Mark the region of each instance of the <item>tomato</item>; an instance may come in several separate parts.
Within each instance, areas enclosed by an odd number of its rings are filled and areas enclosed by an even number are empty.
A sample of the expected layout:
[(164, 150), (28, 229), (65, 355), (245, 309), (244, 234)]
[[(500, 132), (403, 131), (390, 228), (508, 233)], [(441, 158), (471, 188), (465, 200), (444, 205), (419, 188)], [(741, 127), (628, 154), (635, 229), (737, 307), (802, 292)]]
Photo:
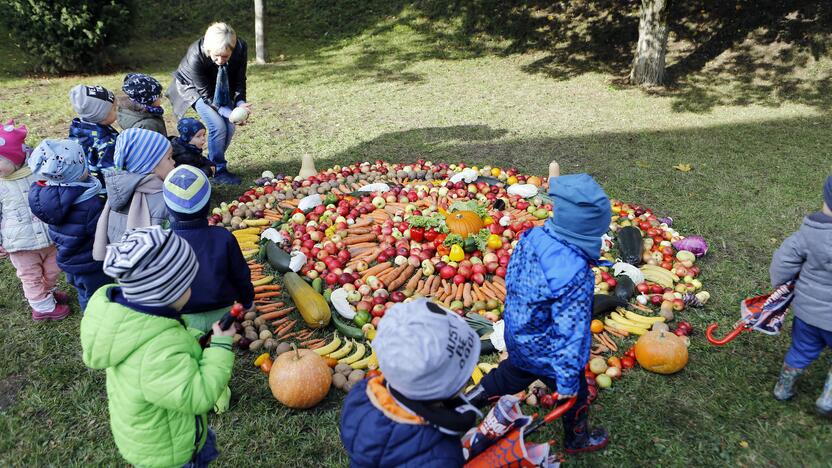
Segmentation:
[(411, 227), (410, 230), (410, 239), (416, 242), (420, 242), (421, 243), (425, 238), (425, 229), (416, 227), (417, 228)]
[(260, 367), (261, 371), (265, 374), (269, 374), (272, 367), (273, 362), (269, 359), (261, 364)]
[(660, 266), (665, 269), (667, 270), (671, 270), (672, 268), (672, 263), (668, 261), (664, 261), (666, 262), (662, 262)]
[(636, 362), (634, 358), (628, 355), (625, 355), (621, 360), (621, 364), (623, 369), (629, 369), (635, 367)]
[(428, 242), (434, 242), (439, 234), (438, 232), (433, 229), (429, 229), (424, 232), (424, 240)]
[(635, 349), (636, 348), (632, 347), (630, 349), (625, 352), (625, 356), (633, 358), (635, 358)]

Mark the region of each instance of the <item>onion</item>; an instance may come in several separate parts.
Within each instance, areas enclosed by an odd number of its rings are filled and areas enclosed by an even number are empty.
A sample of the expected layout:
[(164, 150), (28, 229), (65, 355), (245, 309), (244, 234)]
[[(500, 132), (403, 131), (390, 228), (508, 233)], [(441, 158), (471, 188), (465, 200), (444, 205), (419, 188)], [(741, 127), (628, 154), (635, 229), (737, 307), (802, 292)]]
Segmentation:
[(694, 253), (696, 257), (700, 257), (706, 254), (708, 250), (708, 245), (704, 238), (700, 236), (695, 235), (693, 236), (689, 236), (680, 240), (676, 241), (672, 243), (673, 247), (678, 250), (686, 250)]

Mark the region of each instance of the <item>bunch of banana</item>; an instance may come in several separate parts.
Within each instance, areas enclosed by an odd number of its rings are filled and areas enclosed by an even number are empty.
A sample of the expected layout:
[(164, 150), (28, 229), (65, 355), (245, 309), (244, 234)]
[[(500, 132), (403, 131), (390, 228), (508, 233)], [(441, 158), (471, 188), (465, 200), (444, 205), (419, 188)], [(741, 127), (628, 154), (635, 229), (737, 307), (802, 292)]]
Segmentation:
[(656, 265), (643, 265), (640, 269), (644, 276), (645, 280), (651, 282), (658, 284), (665, 288), (673, 288), (674, 282), (679, 282), (680, 278), (670, 271)]
[(244, 256), (247, 260), (255, 256), (259, 250), (260, 234), (261, 229), (256, 227), (248, 227), (250, 228), (238, 229), (231, 232), (237, 241)]
[[(336, 333), (331, 341), (323, 347), (313, 350), (316, 354), (338, 360), (339, 363), (349, 365), (354, 369), (378, 368), (378, 361), (376, 355), (372, 347), (364, 343), (357, 343), (352, 340), (343, 340)], [(371, 352), (367, 357), (366, 355), (368, 347)]]
[(358, 343), (352, 353), (345, 357), (341, 358), (338, 362), (342, 364), (352, 364), (364, 358), (366, 351), (366, 345), (363, 343)]
[(665, 317), (649, 317), (641, 315), (631, 311), (627, 311), (619, 307), (616, 312), (612, 312), (604, 322), (609, 327), (629, 332), (634, 334), (641, 335), (648, 332), (655, 322), (665, 322)]
[(378, 369), (378, 361), (377, 356), (375, 352), (370, 345), (369, 347), (372, 353), (368, 356), (352, 363), (349, 365), (354, 369)]
[(345, 357), (352, 351), (355, 344), (353, 340), (346, 340), (342, 346), (335, 351), (326, 356), (333, 359), (339, 360)]
[(343, 342), (336, 332), (333, 338), (329, 343), (322, 347), (318, 348), (313, 351), (320, 356), (326, 356), (336, 351), (342, 346)]

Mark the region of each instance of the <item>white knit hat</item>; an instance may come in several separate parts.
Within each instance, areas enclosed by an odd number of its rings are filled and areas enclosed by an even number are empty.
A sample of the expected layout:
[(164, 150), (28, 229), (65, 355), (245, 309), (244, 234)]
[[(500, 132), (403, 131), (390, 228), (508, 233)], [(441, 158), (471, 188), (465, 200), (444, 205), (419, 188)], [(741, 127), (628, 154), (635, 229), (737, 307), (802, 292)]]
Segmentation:
[(372, 344), (378, 356), (379, 367), (389, 385), (406, 397), (415, 400), (441, 400), (451, 398), (461, 390), (470, 378), (479, 359), (480, 347), (479, 337), (460, 316), (429, 301), (423, 299), (405, 303), (396, 304), (388, 311), (380, 322), (377, 334)]
[(156, 226), (128, 230), (120, 243), (107, 245), (103, 269), (104, 273), (117, 280), (124, 296), (128, 301), (145, 306), (160, 307), (168, 306), (177, 300), (190, 288), (198, 270), (198, 263), (194, 251), (186, 241), (172, 232)]

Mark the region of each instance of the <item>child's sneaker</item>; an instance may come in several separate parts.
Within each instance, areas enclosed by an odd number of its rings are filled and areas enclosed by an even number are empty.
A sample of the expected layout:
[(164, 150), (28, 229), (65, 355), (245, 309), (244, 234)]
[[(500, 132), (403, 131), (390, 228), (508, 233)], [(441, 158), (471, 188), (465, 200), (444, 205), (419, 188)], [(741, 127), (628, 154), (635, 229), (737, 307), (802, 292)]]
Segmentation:
[(57, 304), (54, 310), (50, 312), (38, 312), (32, 309), (32, 319), (36, 321), (51, 320), (55, 321), (57, 320), (61, 320), (68, 316), (72, 312), (69, 306), (65, 304)]
[(563, 419), (564, 431), (564, 447), (566, 452), (570, 454), (593, 452), (603, 449), (609, 443), (609, 436), (606, 430), (601, 427), (590, 428), (588, 422), (588, 405), (584, 405), (576, 410), (574, 409), (569, 412), (574, 411), (574, 415), (571, 419), (565, 415)]
[(816, 406), (819, 413), (828, 417), (832, 416), (832, 368), (830, 368), (822, 393), (816, 402)]
[(802, 369), (793, 368), (785, 364), (784, 364), (779, 378), (773, 392), (775, 399), (782, 401), (788, 400), (794, 397), (795, 393), (794, 387), (797, 379), (803, 371)]
[(69, 295), (66, 293), (62, 291), (57, 291), (57, 290), (53, 292), (54, 301), (55, 300), (57, 304), (65, 305), (69, 304), (70, 300)]

